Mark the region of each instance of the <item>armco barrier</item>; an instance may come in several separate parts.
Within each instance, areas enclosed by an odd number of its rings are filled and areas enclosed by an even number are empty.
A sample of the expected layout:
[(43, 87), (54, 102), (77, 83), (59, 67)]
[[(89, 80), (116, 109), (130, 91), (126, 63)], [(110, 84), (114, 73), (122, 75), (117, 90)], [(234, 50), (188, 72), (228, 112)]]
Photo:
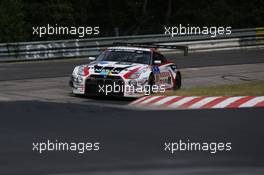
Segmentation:
[(149, 42), (158, 44), (171, 45), (185, 45), (189, 47), (189, 51), (196, 51), (208, 49), (227, 48), (250, 46), (256, 46), (264, 44), (264, 28), (244, 29), (232, 30), (232, 35), (223, 35), (213, 38), (209, 35), (192, 35), (178, 36), (172, 37), (164, 35), (151, 35), (131, 36), (113, 37), (95, 38), (87, 39), (65, 40), (35, 42), (4, 43), (0, 44), (0, 61), (11, 61), (45, 59), (68, 58), (76, 58), (92, 56), (98, 55), (101, 49), (111, 46), (113, 42), (131, 42), (144, 43)]
[(138, 99), (130, 103), (129, 105), (132, 106), (144, 108), (163, 109), (206, 109), (210, 108), (214, 109), (223, 108), (237, 108), (260, 107), (264, 107), (264, 96), (221, 96), (217, 97), (199, 96), (145, 96), (143, 97)]

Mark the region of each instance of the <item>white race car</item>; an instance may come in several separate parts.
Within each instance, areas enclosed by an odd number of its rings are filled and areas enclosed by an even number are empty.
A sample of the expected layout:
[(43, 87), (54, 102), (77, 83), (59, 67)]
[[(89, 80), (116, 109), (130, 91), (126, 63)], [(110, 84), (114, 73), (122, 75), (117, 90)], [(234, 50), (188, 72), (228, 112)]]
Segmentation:
[[(124, 46), (120, 46), (110, 47), (104, 50), (97, 58), (93, 57), (88, 58), (92, 61), (88, 64), (82, 65), (75, 67), (71, 76), (70, 83), (69, 83), (72, 88), (72, 93), (77, 95), (99, 95), (129, 97), (139, 97), (153, 93), (158, 92), (162, 93), (166, 90), (171, 89), (175, 90), (181, 88), (181, 74), (174, 63), (167, 60), (162, 54), (157, 51), (158, 46), (145, 46), (139, 45), (135, 46), (128, 45)], [(173, 46), (169, 47), (168, 48), (173, 50)], [(176, 45), (175, 48), (179, 49)], [(185, 47), (184, 45), (179, 47)]]

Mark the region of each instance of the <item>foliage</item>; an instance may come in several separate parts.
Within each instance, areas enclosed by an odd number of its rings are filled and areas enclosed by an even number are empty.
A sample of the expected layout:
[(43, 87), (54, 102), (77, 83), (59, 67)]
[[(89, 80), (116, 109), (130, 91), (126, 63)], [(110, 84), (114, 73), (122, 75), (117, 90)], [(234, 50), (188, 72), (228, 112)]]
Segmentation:
[[(65, 26), (100, 26), (101, 36), (111, 36), (115, 35), (114, 28), (118, 27), (120, 35), (154, 34), (163, 32), (164, 25), (180, 25), (178, 24), (201, 26), (230, 26), (234, 28), (263, 27), (264, 17), (264, 0), (253, 0), (249, 1), (243, 0), (220, 0), (216, 1), (210, 0), (191, 1), (181, 0), (90, 0), (48, 0), (44, 1), (24, 0), (2, 0), (0, 3), (0, 42), (8, 42), (55, 39), (65, 39), (65, 36), (51, 36), (40, 38), (32, 35), (32, 26), (41, 26), (49, 24)], [(69, 37), (76, 37), (74, 36), (66, 36)]]

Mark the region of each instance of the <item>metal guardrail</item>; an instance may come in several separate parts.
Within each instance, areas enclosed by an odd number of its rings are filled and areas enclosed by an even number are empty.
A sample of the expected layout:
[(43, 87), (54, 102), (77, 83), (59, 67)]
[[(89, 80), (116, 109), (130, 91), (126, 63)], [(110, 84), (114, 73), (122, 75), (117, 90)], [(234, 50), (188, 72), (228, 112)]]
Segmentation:
[(244, 29), (232, 30), (232, 33), (229, 35), (219, 35), (213, 38), (209, 35), (190, 35), (178, 36), (172, 37), (161, 34), (157, 35), (148, 35), (113, 37), (94, 38), (88, 39), (64, 40), (49, 41), (31, 42), (8, 43), (4, 43), (0, 44), (0, 61), (10, 61), (31, 60), (48, 59), (71, 58), (76, 58), (92, 56), (98, 55), (101, 50), (112, 45), (115, 42), (132, 42), (143, 43), (150, 42), (158, 44), (180, 45), (184, 45), (188, 46), (190, 51), (196, 51), (208, 49), (214, 49), (229, 48), (238, 47), (253, 46), (264, 45), (264, 28), (252, 28), (248, 29)]

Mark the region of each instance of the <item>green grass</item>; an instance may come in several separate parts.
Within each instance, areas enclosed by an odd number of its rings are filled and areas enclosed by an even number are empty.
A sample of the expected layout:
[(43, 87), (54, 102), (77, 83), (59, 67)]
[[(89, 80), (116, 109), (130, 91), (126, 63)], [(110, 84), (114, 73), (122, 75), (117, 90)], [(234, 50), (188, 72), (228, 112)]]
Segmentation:
[(182, 89), (174, 91), (167, 91), (164, 93), (160, 93), (155, 95), (166, 95), (170, 96), (174, 95), (179, 96), (245, 96), (249, 95), (256, 96), (263, 96), (264, 94), (264, 81), (260, 81), (262, 82), (255, 82), (247, 83), (232, 85), (222, 85), (209, 87), (199, 88)]

